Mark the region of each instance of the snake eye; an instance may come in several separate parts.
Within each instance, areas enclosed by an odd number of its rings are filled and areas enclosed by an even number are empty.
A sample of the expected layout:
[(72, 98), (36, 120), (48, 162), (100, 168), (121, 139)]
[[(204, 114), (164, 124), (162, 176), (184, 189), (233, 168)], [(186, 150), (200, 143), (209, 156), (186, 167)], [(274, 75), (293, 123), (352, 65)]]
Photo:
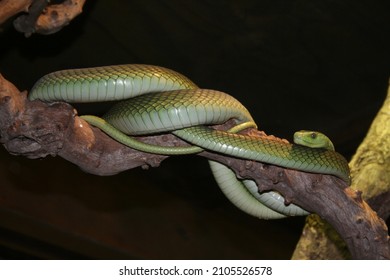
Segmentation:
[(313, 132), (312, 132), (310, 136), (312, 139), (316, 139), (317, 137), (317, 133)]

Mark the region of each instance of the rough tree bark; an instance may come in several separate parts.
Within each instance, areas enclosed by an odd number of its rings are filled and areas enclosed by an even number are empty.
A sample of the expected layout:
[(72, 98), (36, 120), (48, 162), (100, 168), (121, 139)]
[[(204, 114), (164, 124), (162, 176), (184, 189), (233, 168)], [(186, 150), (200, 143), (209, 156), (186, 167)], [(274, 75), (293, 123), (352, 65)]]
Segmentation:
[[(390, 108), (390, 86), (387, 97), (383, 105), (374, 120), (367, 134), (350, 163), (351, 173), (353, 180), (351, 188), (362, 192), (362, 196), (368, 203), (378, 214), (384, 220), (388, 219), (390, 214)], [(342, 259), (350, 257), (348, 252), (347, 247), (335, 230), (325, 221), (316, 215), (312, 215), (307, 218), (306, 224), (299, 242), (293, 255), (292, 259)]]
[[(28, 102), (26, 92), (21, 92), (11, 83), (0, 76), (0, 141), (11, 154), (25, 156), (31, 158), (41, 158), (49, 155), (54, 156), (58, 155), (80, 167), (87, 172), (98, 175), (110, 175), (137, 167), (157, 167), (167, 157), (140, 152), (129, 148), (117, 142), (79, 118), (74, 108), (68, 104), (59, 102), (49, 104), (38, 101)], [(316, 213), (334, 227), (345, 241), (354, 259), (390, 259), (389, 239), (386, 225), (366, 203), (361, 197), (361, 192), (353, 190), (341, 180), (331, 175), (312, 174), (251, 161), (233, 158), (206, 151), (198, 154), (199, 156), (218, 161), (232, 168), (239, 177), (252, 179), (256, 181), (260, 191), (275, 190), (281, 193), (285, 197), (286, 201), (297, 204), (310, 211)], [(141, 141), (157, 144), (178, 146), (187, 144), (170, 134), (156, 136), (140, 137)], [(255, 137), (269, 137), (279, 139), (256, 130), (252, 129), (244, 132)], [(225, 129), (231, 124), (229, 122), (218, 128)]]
[[(14, 21), (15, 28), (20, 32), (24, 33), (27, 38), (34, 33), (47, 34), (51, 34), (57, 32), (70, 23), (70, 21), (82, 12), (82, 8), (86, 0), (66, 0), (59, 4), (50, 5), (47, 0), (22, 0), (18, 1), (10, 0), (0, 0), (0, 25), (11, 17), (19, 15)], [(22, 16), (18, 14), (23, 13)]]

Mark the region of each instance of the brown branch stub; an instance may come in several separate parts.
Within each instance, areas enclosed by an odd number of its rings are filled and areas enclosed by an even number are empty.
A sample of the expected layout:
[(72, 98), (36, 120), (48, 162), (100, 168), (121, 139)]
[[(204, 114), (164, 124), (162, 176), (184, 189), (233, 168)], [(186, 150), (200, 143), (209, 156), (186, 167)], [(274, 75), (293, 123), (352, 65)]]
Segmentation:
[[(158, 166), (167, 156), (154, 155), (133, 150), (115, 141), (99, 130), (91, 126), (78, 117), (74, 109), (68, 104), (59, 102), (48, 104), (37, 101), (29, 102), (26, 97), (26, 93), (21, 93), (10, 83), (0, 76), (0, 141), (10, 153), (35, 158), (50, 155), (58, 155), (75, 164), (87, 172), (99, 175), (111, 175), (137, 167)], [(390, 259), (390, 249), (386, 226), (361, 198), (360, 193), (352, 190), (341, 180), (330, 175), (312, 174), (251, 161), (234, 158), (206, 151), (199, 154), (205, 158), (218, 161), (232, 168), (239, 177), (256, 180), (260, 191), (276, 190), (285, 197), (286, 201), (297, 204), (310, 211), (317, 213), (331, 224), (340, 234), (346, 242), (353, 257), (359, 259)], [(140, 140), (159, 145), (185, 145), (184, 142), (172, 135), (168, 134), (141, 138)], [(245, 132), (260, 137), (270, 137), (261, 132), (252, 129)]]
[(86, 0), (66, 0), (61, 4), (48, 6), (46, 10), (38, 19), (36, 23), (36, 32), (42, 34), (51, 34), (57, 32), (67, 25), (77, 16), (81, 13)]
[(14, 25), (15, 29), (25, 34), (26, 38), (30, 36), (34, 33), (45, 34), (51, 34), (57, 32), (67, 25), (77, 16), (81, 13), (86, 0), (66, 0), (59, 4), (50, 4), (50, 1), (46, 0), (24, 0), (18, 1), (2, 0), (0, 3), (0, 24), (1, 24), (10, 18), (24, 12), (24, 13), (14, 20)]
[(41, 14), (48, 4), (48, 0), (36, 0), (31, 3), (33, 4), (29, 7), (29, 12), (30, 13), (19, 16), (16, 20), (15, 18), (14, 25), (15, 29), (25, 34), (26, 38), (30, 36), (34, 33), (36, 29), (35, 25), (36, 25), (37, 20)]

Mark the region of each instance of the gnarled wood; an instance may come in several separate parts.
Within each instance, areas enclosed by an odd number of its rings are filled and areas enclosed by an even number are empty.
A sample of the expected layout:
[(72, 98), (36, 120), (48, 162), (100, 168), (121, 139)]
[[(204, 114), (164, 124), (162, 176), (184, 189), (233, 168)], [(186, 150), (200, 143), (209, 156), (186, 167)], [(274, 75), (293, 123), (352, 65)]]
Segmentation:
[[(23, 33), (28, 37), (34, 33), (47, 34), (51, 34), (57, 32), (67, 25), (77, 16), (81, 13), (86, 0), (66, 0), (59, 4), (50, 5), (49, 1), (43, 0), (23, 0), (19, 1), (2, 0), (0, 3), (0, 25), (11, 17), (19, 15), (14, 22), (15, 29)], [(23, 12), (24, 14), (18, 15)]]

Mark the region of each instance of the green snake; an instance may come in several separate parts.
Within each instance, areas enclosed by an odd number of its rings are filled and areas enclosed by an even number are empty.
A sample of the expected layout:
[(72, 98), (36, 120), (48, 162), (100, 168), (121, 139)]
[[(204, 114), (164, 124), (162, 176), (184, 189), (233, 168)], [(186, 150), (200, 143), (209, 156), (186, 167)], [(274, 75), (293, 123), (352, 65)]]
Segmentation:
[[(233, 97), (223, 92), (198, 88), (191, 80), (181, 74), (166, 68), (148, 65), (127, 64), (122, 65), (66, 70), (49, 73), (37, 81), (29, 95), (29, 99), (50, 102), (61, 101), (79, 103), (85, 102), (118, 101), (102, 118), (89, 115), (80, 116), (92, 125), (96, 126), (116, 140), (132, 148), (145, 152), (167, 155), (199, 153), (204, 150), (208, 150), (234, 157), (251, 160), (312, 173), (322, 173), (336, 176), (350, 183), (348, 162), (335, 151), (329, 139), (321, 133), (303, 131), (295, 133), (294, 140), (296, 145), (263, 137), (254, 137), (238, 134), (241, 130), (251, 127), (257, 127), (250, 114), (244, 106)], [(223, 192), (231, 202), (245, 212), (259, 218), (270, 219), (309, 214), (305, 210), (293, 204), (286, 205), (283, 197), (276, 192), (259, 193), (256, 184), (250, 180), (239, 180), (233, 171), (219, 163), (210, 160), (210, 166), (217, 182)], [(156, 146), (141, 142), (130, 136), (155, 134), (170, 132), (192, 145), (183, 147)], [(222, 124), (231, 119), (235, 120), (236, 125), (228, 131), (213, 130), (209, 125)]]

